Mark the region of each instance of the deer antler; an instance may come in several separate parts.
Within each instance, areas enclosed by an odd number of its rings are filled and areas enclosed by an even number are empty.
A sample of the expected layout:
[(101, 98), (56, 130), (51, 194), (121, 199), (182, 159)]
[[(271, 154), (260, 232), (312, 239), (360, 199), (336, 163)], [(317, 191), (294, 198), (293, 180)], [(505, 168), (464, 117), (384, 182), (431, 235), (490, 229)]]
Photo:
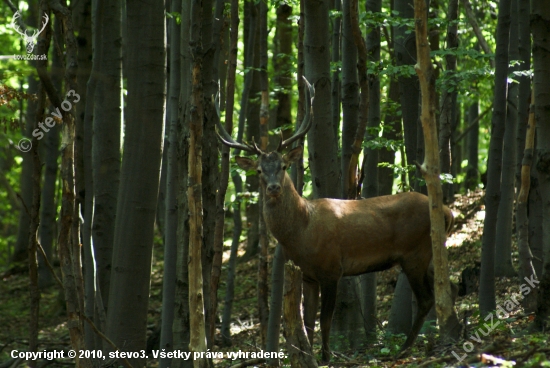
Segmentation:
[(303, 75), (303, 79), (306, 84), (307, 88), (306, 93), (306, 113), (304, 119), (297, 132), (291, 137), (284, 141), (281, 134), (281, 139), (277, 151), (280, 152), (294, 142), (299, 139), (303, 138), (312, 126), (312, 121), (313, 111), (312, 107), (314, 99), (314, 95), (315, 91), (314, 87), (309, 83), (307, 79)]
[(229, 147), (234, 148), (254, 154), (259, 155), (265, 153), (258, 147), (254, 141), (254, 137), (252, 138), (253, 144), (240, 143), (234, 140), (231, 136), (225, 129), (221, 123), (220, 119), (219, 98), (219, 92), (216, 96), (215, 104), (216, 110), (218, 117), (216, 123), (218, 130), (216, 133), (221, 142)]
[(14, 15), (12, 19), (11, 26), (16, 32), (25, 37), (27, 37), (26, 32), (26, 30), (22, 31), (19, 29), (21, 28), (16, 22), (17, 19), (22, 18), (18, 10)]
[(45, 28), (49, 20), (49, 16), (45, 13), (43, 17), (45, 20), (42, 25), (42, 29), (41, 27), (40, 31), (35, 30), (33, 33), (33, 37), (35, 37), (39, 35)]

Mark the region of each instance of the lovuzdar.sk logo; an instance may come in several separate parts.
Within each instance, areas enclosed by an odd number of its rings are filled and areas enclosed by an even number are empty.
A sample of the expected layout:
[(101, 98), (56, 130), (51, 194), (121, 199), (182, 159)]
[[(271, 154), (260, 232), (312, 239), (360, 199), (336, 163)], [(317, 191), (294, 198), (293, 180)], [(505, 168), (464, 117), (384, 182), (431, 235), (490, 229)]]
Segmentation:
[[(49, 20), (49, 16), (45, 13), (43, 17), (44, 19), (42, 26), (40, 30), (34, 30), (30, 31), (26, 29), (22, 29), (22, 27), (16, 23), (16, 20), (20, 18), (21, 16), (18, 10), (14, 15), (11, 23), (11, 27), (18, 33), (20, 34), (26, 44), (26, 49), (28, 54), (32, 53), (36, 44), (37, 44), (37, 40), (38, 36), (42, 33), (46, 26)], [(32, 32), (29, 36), (28, 32)]]

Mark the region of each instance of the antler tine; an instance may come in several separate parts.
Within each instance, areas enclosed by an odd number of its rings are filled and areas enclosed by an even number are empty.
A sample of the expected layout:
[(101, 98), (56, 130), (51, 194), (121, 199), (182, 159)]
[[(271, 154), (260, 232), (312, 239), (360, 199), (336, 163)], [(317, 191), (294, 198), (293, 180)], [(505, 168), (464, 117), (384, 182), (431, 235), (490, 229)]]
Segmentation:
[(240, 143), (234, 140), (231, 136), (225, 129), (221, 123), (220, 119), (219, 96), (219, 92), (216, 97), (216, 101), (215, 105), (217, 114), (219, 119), (216, 119), (216, 124), (218, 129), (216, 133), (219, 140), (224, 144), (232, 148), (238, 149), (244, 151), (254, 154), (258, 154), (259, 155), (263, 153), (257, 146), (254, 142), (253, 146), (244, 143)]
[(21, 15), (18, 10), (14, 15), (12, 19), (12, 24), (11, 22), (12, 27), (15, 31), (21, 35), (26, 36), (26, 30), (20, 30), (21, 27), (16, 23), (16, 20), (21, 17)]
[(35, 34), (37, 35), (41, 33), (45, 28), (49, 20), (49, 16), (45, 13), (43, 17), (44, 19), (45, 17), (45, 21), (44, 21), (41, 29)]
[(303, 75), (303, 79), (306, 84), (307, 88), (306, 93), (306, 113), (304, 119), (297, 132), (293, 136), (283, 142), (282, 137), (278, 147), (278, 151), (280, 151), (291, 144), (295, 141), (304, 137), (312, 126), (312, 118), (313, 114), (312, 107), (314, 99), (314, 95), (315, 91), (314, 86), (313, 87)]

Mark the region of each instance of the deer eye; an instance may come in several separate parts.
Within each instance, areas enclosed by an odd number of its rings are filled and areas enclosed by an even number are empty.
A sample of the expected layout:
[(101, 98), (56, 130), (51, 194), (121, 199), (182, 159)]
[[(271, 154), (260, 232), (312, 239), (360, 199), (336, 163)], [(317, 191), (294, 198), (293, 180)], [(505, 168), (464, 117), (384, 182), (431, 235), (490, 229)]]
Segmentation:
[(260, 174), (262, 173), (261, 169), (257, 169), (257, 173)]
[(287, 169), (287, 165), (283, 165), (282, 168), (283, 172), (284, 171)]

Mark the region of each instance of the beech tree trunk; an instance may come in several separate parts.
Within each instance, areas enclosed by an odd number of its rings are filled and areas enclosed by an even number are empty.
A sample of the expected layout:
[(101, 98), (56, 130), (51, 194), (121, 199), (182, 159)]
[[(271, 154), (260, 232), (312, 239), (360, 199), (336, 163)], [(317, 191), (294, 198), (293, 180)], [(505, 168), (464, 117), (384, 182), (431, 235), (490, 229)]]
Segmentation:
[[(177, 169), (178, 173), (177, 194), (177, 243), (176, 278), (174, 316), (172, 328), (174, 350), (189, 352), (189, 341), (190, 337), (189, 326), (190, 313), (189, 306), (189, 276), (188, 272), (189, 262), (189, 210), (187, 198), (189, 148), (188, 144), (189, 132), (189, 101), (191, 90), (191, 81), (190, 77), (191, 59), (189, 43), (190, 39), (191, 1), (183, 1), (181, 11), (182, 15), (180, 52), (181, 56), (180, 89), (180, 101), (181, 109), (177, 129)], [(170, 366), (174, 368), (188, 368), (193, 366), (193, 360), (174, 359)]]
[(292, 261), (288, 261), (285, 265), (284, 300), (284, 305), (283, 309), (284, 317), (284, 335), (287, 341), (287, 349), (292, 367), (318, 367), (317, 362), (307, 337), (302, 317), (302, 274), (299, 267), (295, 266)]
[[(164, 263), (163, 280), (160, 348), (168, 352), (172, 351), (174, 347), (173, 340), (173, 330), (177, 266), (177, 227), (178, 221), (177, 198), (178, 174), (177, 158), (178, 128), (180, 115), (179, 110), (181, 70), (180, 44), (181, 40), (181, 29), (173, 17), (169, 20), (170, 30), (170, 53), (169, 57), (170, 67), (170, 77), (167, 116), (169, 130), (166, 135), (164, 150), (167, 150), (166, 195), (164, 217)], [(158, 367), (167, 368), (171, 366), (172, 358), (160, 358)], [(180, 13), (182, 5), (180, 1), (172, 1), (171, 11)]]
[(425, 0), (415, 0), (414, 5), (417, 52), (418, 63), (416, 69), (420, 81), (422, 101), (422, 113), (421, 117), (425, 144), (425, 160), (422, 166), (422, 171), (427, 184), (430, 207), (430, 213), (434, 276), (435, 305), (440, 327), (440, 333), (443, 340), (450, 339), (455, 340), (459, 338), (460, 328), (454, 309), (449, 278), (447, 256), (445, 245), (446, 235), (442, 201), (443, 196), (439, 173), (440, 168), (435, 115), (435, 77), (430, 57), (430, 50), (427, 38), (427, 12)]
[[(527, 205), (530, 187), (530, 173), (533, 162), (533, 158), (535, 138), (535, 129), (536, 125), (535, 116), (535, 106), (533, 98), (532, 100), (531, 111), (529, 115), (529, 123), (527, 129), (525, 143), (524, 158), (522, 164), (520, 189), (517, 201), (516, 214), (517, 237), (519, 253), (519, 265), (520, 285), (524, 281), (526, 276), (529, 279), (537, 279), (537, 275), (533, 266), (533, 257), (529, 245), (529, 239), (528, 226), (529, 222)], [(527, 311), (533, 312), (536, 307), (536, 299), (538, 292), (536, 289), (531, 292), (522, 300), (522, 304)]]
[(487, 183), (485, 200), (486, 210), (483, 233), (479, 298), (481, 313), (483, 317), (496, 308), (495, 295), (495, 276), (494, 272), (496, 227), (497, 216), (501, 195), (500, 181), (502, 170), (502, 150), (504, 131), (504, 124), (506, 117), (507, 80), (508, 70), (508, 55), (509, 33), (511, 0), (501, 0), (499, 4), (497, 27), (496, 61), (493, 110), (491, 126), (492, 125), (487, 165)]
[[(127, 351), (138, 351), (146, 348), (148, 299), (142, 296), (149, 295), (154, 227), (160, 172), (166, 91), (165, 20), (163, 3), (154, 1), (147, 3), (135, 3), (131, 2), (127, 4), (128, 52), (127, 86), (128, 92), (123, 161), (121, 169), (121, 180), (117, 208), (107, 322), (107, 334), (115, 344)], [(134, 367), (142, 367), (146, 363), (144, 358), (128, 359)]]
[(550, 2), (539, 0), (532, 1), (531, 26), (533, 37), (534, 92), (535, 106), (535, 117), (537, 121), (537, 169), (539, 177), (539, 183), (542, 200), (542, 245), (544, 257), (544, 266), (541, 279), (537, 305), (536, 317), (534, 322), (537, 329), (542, 330), (547, 326), (547, 321), (550, 314), (550, 122), (550, 95), (547, 88), (550, 84), (550, 30), (548, 26), (550, 22)]
[[(506, 123), (504, 138), (501, 179), (501, 200), (498, 208), (495, 243), (496, 250), (495, 255), (495, 277), (504, 276), (511, 277), (517, 275), (512, 263), (512, 221), (515, 192), (515, 178), (517, 154), (516, 155), (517, 143), (518, 109), (518, 84), (514, 82), (508, 84)], [(511, 11), (510, 39), (509, 44), (509, 60), (520, 60), (519, 50), (518, 17), (518, 1), (512, 0)], [(519, 70), (518, 64), (510, 67), (510, 74)]]

